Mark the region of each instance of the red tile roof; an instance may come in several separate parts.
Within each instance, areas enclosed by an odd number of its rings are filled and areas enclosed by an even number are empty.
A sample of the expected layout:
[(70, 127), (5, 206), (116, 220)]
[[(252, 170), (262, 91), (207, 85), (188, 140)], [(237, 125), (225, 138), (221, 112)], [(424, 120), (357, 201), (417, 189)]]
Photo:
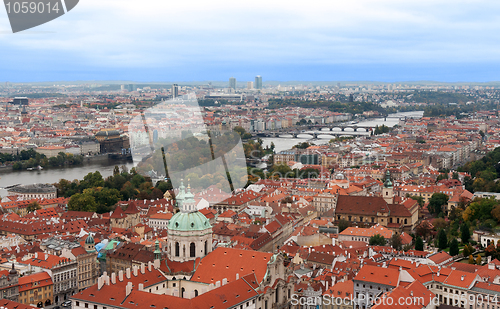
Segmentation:
[[(44, 271), (30, 275), (27, 275), (19, 278), (18, 280), (19, 288), (19, 292), (21, 292), (32, 289), (34, 287), (41, 287), (48, 286), (53, 284), (52, 280), (50, 276), (47, 272)], [(36, 283), (36, 285), (32, 284)]]
[(396, 287), (399, 282), (399, 271), (395, 269), (391, 268), (385, 268), (368, 265), (364, 265), (353, 280), (357, 281), (370, 282)]
[(191, 279), (194, 281), (208, 283), (214, 283), (218, 281), (222, 281), (225, 277), (230, 282), (234, 281), (237, 273), (241, 277), (249, 274), (254, 273), (259, 283), (262, 281), (267, 270), (267, 264), (270, 260), (273, 254), (263, 252), (235, 249), (219, 247), (202, 259)]

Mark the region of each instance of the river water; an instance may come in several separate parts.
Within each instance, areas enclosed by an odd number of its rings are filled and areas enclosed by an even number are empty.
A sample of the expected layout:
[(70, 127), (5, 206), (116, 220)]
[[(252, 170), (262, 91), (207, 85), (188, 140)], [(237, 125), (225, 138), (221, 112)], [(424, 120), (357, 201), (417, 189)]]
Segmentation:
[[(49, 183), (55, 183), (62, 179), (72, 180), (77, 179), (81, 180), (86, 175), (91, 172), (99, 171), (104, 178), (112, 175), (115, 164), (119, 166), (125, 165), (129, 170), (135, 165), (131, 162), (105, 160), (104, 162), (86, 163), (82, 166), (74, 167), (45, 169), (40, 171), (21, 171), (0, 173), (0, 196), (5, 196), (7, 191), (1, 188), (16, 184)], [(263, 138), (263, 145), (264, 147), (274, 142), (276, 152), (289, 149), (297, 143), (310, 140), (316, 144), (326, 144), (333, 136), (328, 134), (330, 130), (322, 132), (326, 133), (318, 136), (317, 140), (311, 140), (312, 135), (303, 134), (299, 134), (298, 138), (288, 138), (284, 137), (276, 138)], [(399, 123), (399, 119), (390, 117), (408, 117), (421, 118), (424, 112), (404, 112), (406, 113), (391, 114), (384, 122), (384, 118), (375, 118), (360, 122), (356, 125), (360, 126), (367, 125), (367, 126), (384, 125), (391, 127)], [(370, 133), (366, 132), (367, 136)]]
[(17, 171), (0, 173), (0, 196), (3, 197), (7, 195), (7, 191), (2, 188), (16, 184), (50, 183), (55, 183), (62, 179), (66, 179), (71, 181), (75, 179), (81, 180), (86, 175), (91, 172), (99, 171), (104, 178), (112, 175), (115, 165), (121, 166), (125, 165), (129, 171), (134, 166), (133, 162), (123, 161), (116, 161), (109, 160), (105, 161), (92, 163), (86, 163), (83, 165), (74, 167), (58, 168), (49, 168), (39, 171)]
[[(337, 137), (338, 135), (331, 135), (329, 129), (326, 129), (314, 132), (320, 133), (317, 139), (312, 139), (312, 136), (308, 134), (299, 134), (297, 138), (288, 137), (272, 138), (262, 138), (263, 142), (263, 147), (270, 146), (271, 142), (273, 142), (275, 146), (275, 152), (291, 149), (296, 144), (306, 141), (312, 142), (317, 145), (328, 143), (330, 139)], [(419, 118), (423, 117), (423, 111), (414, 111), (412, 112), (405, 112), (393, 114), (389, 114), (389, 118), (372, 118), (355, 124), (358, 126), (380, 126), (384, 125), (388, 127), (392, 127), (400, 122), (399, 118), (410, 117), (415, 118)], [(358, 132), (362, 129), (360, 129), (355, 133), (362, 134), (369, 136), (371, 132)], [(349, 128), (342, 133), (347, 136), (351, 133)], [(333, 132), (341, 132), (341, 129), (334, 129)]]

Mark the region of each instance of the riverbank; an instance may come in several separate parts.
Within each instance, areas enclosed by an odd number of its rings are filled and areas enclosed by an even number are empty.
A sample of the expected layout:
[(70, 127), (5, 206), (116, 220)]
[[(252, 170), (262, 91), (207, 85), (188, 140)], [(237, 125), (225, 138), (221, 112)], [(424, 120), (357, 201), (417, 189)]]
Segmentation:
[[(64, 168), (75, 168), (83, 166), (87, 164), (90, 164), (106, 162), (128, 162), (128, 160), (114, 160), (109, 158), (108, 154), (103, 154), (101, 155), (97, 155), (88, 157), (84, 157), (83, 160), (82, 164), (76, 165), (66, 165), (63, 167), (44, 167), (43, 170), (52, 170)], [(27, 169), (19, 170), (14, 170), (11, 164), (6, 166), (0, 166), (0, 174), (3, 174), (15, 172), (28, 172), (32, 173), (39, 170), (36, 169), (32, 170), (25, 170)]]

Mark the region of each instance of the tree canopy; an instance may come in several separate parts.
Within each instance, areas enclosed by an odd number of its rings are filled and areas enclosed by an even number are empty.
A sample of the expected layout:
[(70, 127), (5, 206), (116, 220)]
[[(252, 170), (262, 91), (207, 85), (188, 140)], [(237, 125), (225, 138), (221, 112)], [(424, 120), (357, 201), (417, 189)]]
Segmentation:
[(442, 206), (446, 205), (448, 201), (449, 197), (445, 194), (440, 192), (437, 192), (433, 194), (429, 200), (428, 209), (431, 214), (437, 215), (442, 214), (443, 210)]
[(374, 234), (376, 235), (371, 236), (369, 240), (369, 245), (384, 246), (386, 245), (386, 241), (384, 237), (383, 236), (379, 234)]

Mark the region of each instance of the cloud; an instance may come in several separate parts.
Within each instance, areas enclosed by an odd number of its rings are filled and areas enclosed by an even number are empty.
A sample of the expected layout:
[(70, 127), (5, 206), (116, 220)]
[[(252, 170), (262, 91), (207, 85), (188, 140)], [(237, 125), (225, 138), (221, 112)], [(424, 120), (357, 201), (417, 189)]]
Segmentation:
[[(44, 63), (62, 63), (75, 69), (85, 71), (90, 68), (115, 70), (122, 69), (147, 69), (170, 70), (174, 76), (180, 69), (197, 71), (214, 67), (212, 63), (221, 63), (237, 69), (240, 64), (279, 66), (294, 65), (393, 64), (498, 62), (500, 26), (499, 19), (500, 3), (489, 1), (399, 1), (391, 0), (315, 1), (301, 2), (256, 0), (252, 1), (171, 1), (86, 0), (80, 2), (76, 8), (62, 17), (23, 34), (6, 34), (9, 30), (5, 12), (0, 9), (0, 43), (3, 47), (0, 56), (11, 61), (2, 65), (7, 66), (28, 61), (33, 70), (47, 69)], [(193, 80), (203, 78), (192, 76)]]

